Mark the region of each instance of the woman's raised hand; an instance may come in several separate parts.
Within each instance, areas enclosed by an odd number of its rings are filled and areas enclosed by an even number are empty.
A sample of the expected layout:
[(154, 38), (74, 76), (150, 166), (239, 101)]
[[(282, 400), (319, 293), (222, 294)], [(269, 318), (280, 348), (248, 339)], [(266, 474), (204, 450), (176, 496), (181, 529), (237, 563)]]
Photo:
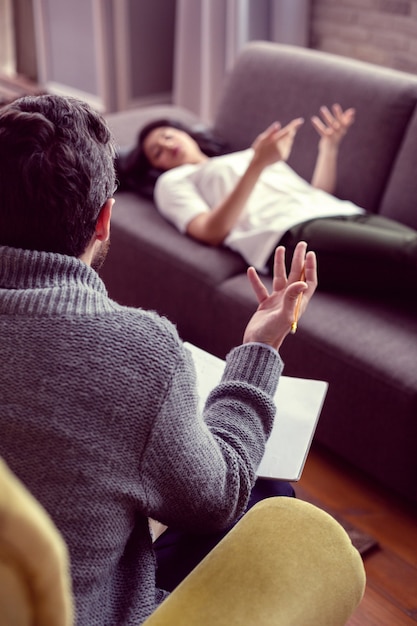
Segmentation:
[(333, 104), (330, 111), (325, 105), (320, 108), (320, 116), (312, 116), (311, 121), (313, 126), (321, 137), (321, 143), (325, 143), (334, 146), (338, 146), (348, 130), (353, 123), (355, 118), (355, 108), (349, 108), (344, 111), (339, 104)]
[[(297, 313), (298, 318), (302, 316), (317, 287), (317, 270), (315, 253), (311, 251), (307, 252), (307, 243), (299, 242), (294, 251), (290, 271), (287, 277), (285, 262), (285, 249), (282, 245), (276, 249), (274, 264), (274, 274), (271, 294), (261, 280), (253, 267), (248, 268), (248, 277), (258, 301), (258, 308), (248, 323), (244, 335), (243, 342), (261, 342), (278, 349), (286, 337), (290, 332)], [(297, 303), (300, 295), (301, 300), (299, 308)]]
[(304, 122), (303, 118), (296, 118), (283, 127), (277, 121), (272, 124), (256, 138), (252, 145), (255, 153), (254, 158), (262, 167), (266, 167), (280, 160), (286, 161), (290, 155), (295, 136), (299, 128)]

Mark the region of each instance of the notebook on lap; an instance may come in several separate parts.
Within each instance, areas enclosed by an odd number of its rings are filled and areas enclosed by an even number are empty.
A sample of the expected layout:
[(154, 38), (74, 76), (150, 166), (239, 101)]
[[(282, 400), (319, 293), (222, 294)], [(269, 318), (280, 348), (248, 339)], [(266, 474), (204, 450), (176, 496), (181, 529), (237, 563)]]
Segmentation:
[[(258, 470), (258, 477), (275, 478), (290, 481), (298, 481), (302, 473), (312, 441), (327, 391), (328, 383), (324, 381), (281, 376), (275, 398), (277, 407), (277, 412), (273, 429), (266, 446), (266, 450)], [(224, 361), (189, 343), (184, 343), (191, 352), (195, 363), (201, 404), (202, 408), (210, 391), (220, 381), (225, 364)]]

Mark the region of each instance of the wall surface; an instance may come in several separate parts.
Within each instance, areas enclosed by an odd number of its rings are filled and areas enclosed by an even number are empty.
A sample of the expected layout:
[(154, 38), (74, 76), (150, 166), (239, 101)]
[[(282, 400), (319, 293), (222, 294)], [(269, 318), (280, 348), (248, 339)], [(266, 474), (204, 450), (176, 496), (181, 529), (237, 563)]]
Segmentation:
[(312, 0), (310, 19), (310, 47), (329, 52), (366, 61), (390, 68), (417, 74), (417, 0)]
[[(176, 104), (186, 105), (207, 120), (212, 118), (225, 74), (243, 45), (253, 39), (264, 39), (314, 48), (400, 70), (417, 74), (417, 0), (70, 0), (0, 0), (0, 70), (6, 73), (17, 70), (28, 76), (32, 75), (51, 90), (71, 91), (90, 99), (97, 107), (110, 111), (156, 102), (167, 102), (173, 99)], [(33, 6), (35, 13), (35, 32), (28, 34), (28, 6)], [(19, 26), (13, 43), (12, 6)], [(21, 61), (20, 67), (16, 67), (15, 51)], [(28, 61), (37, 66), (34, 70)]]

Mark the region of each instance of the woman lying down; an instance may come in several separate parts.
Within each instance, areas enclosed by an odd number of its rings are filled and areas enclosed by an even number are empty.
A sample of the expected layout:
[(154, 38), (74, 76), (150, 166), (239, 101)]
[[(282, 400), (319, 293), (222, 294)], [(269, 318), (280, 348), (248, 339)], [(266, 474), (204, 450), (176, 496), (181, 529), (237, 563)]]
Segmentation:
[(311, 184), (300, 177), (287, 163), (297, 132), (305, 121), (298, 117), (282, 127), (277, 121), (262, 132), (246, 150), (229, 152), (221, 141), (206, 132), (196, 131), (175, 120), (157, 119), (148, 124), (140, 131), (135, 148), (118, 160), (118, 174), (123, 187), (129, 187), (145, 195), (152, 193), (158, 211), (183, 233), (207, 245), (228, 247), (241, 254), (247, 263), (264, 273), (272, 269), (275, 246), (282, 244), (292, 253), (298, 241), (304, 240), (317, 254), (321, 288), (388, 295), (406, 293), (417, 278), (417, 231), (400, 223), (366, 211), (351, 202), (338, 199), (333, 194), (336, 186), (338, 153), (342, 139), (354, 121), (355, 111), (351, 108), (344, 110), (337, 103), (330, 108), (322, 107), (319, 116), (312, 116), (311, 121), (319, 136), (318, 153)]

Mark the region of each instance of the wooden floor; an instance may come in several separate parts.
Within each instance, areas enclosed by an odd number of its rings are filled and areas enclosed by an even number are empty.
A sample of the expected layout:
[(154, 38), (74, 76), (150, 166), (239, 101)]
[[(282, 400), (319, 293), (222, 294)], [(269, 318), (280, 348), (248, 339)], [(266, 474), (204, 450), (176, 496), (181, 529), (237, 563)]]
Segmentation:
[(315, 447), (310, 452), (301, 480), (295, 487), (299, 498), (322, 504), (324, 509), (328, 509), (370, 535), (378, 541), (378, 547), (363, 557), (367, 578), (367, 585), (364, 599), (349, 621), (347, 626), (417, 626), (417, 509), (409, 506), (381, 489), (325, 452)]

